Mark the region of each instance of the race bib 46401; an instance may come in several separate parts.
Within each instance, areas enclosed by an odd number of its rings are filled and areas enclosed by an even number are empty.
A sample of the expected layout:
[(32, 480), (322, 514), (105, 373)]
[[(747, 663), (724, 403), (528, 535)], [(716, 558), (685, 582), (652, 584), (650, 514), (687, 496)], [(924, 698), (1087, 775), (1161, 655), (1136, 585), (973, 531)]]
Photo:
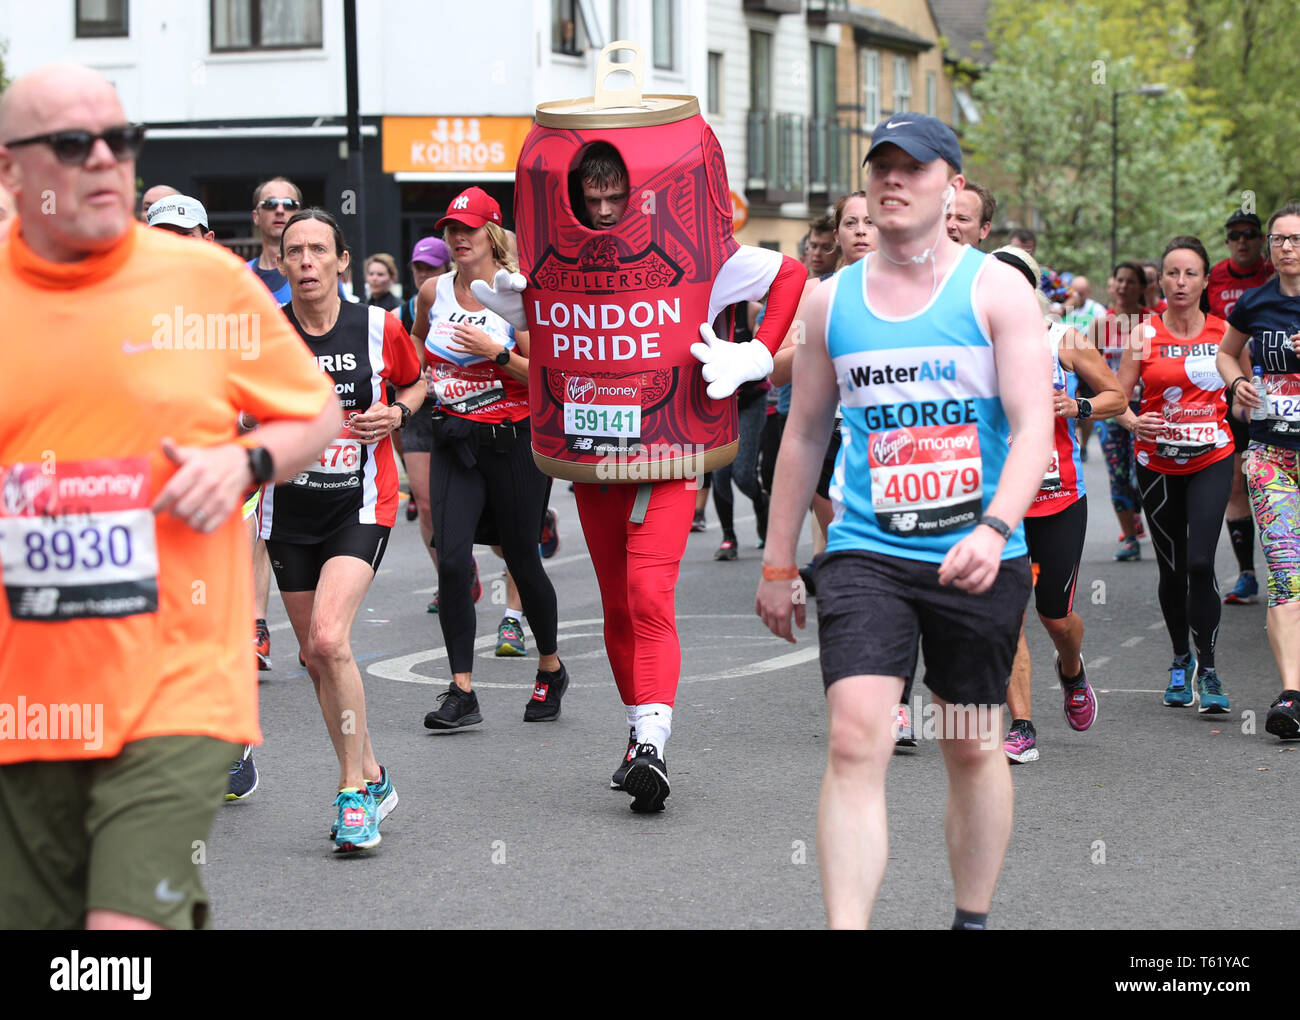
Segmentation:
[(84, 618), (114, 618), (158, 611), (158, 561), (154, 517), (150, 509), (148, 458), (123, 458), (15, 464), (5, 469), (0, 498), (0, 562), (11, 616), (15, 619), (50, 622)]
[(935, 535), (965, 528), (976, 522), (982, 511), (983, 476), (977, 424), (942, 426), (925, 426), (870, 433), (868, 451), (874, 508), (880, 528), (890, 533)]

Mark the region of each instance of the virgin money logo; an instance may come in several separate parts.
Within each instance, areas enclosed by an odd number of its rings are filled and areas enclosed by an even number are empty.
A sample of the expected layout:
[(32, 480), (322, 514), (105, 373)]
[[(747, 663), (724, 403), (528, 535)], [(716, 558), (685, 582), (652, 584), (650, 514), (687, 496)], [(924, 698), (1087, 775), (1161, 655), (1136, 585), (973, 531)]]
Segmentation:
[(596, 388), (595, 381), (589, 377), (571, 376), (566, 379), (566, 396), (569, 402), (588, 404), (594, 401), (596, 394)]
[(1162, 408), (1162, 414), (1167, 422), (1179, 422), (1215, 416), (1216, 408), (1211, 406), (1186, 405), (1166, 402)]
[(915, 441), (910, 431), (905, 429), (876, 433), (871, 437), (869, 448), (872, 460), (881, 466), (888, 467), (905, 465), (912, 460), (916, 447)]

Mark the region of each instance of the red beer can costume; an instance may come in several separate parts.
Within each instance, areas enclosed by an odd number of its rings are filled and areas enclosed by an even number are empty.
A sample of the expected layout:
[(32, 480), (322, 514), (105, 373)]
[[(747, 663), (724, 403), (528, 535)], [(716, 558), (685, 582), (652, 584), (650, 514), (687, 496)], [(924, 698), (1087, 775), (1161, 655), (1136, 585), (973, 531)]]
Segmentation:
[[(735, 382), (728, 389), (712, 374), (714, 397), (691, 345), (701, 346), (701, 327), (716, 323), (729, 334), (729, 306), (768, 295), (768, 311), (755, 343), (766, 349), (766, 371), (793, 318), (807, 274), (802, 264), (777, 252), (741, 245), (735, 240), (723, 152), (692, 96), (640, 96), (640, 51), (630, 42), (606, 46), (597, 65), (597, 97), (541, 104), (517, 165), (515, 218), (525, 314), (531, 347), (529, 384), (534, 460), (545, 473), (574, 481), (576, 501), (602, 594), (607, 652), (632, 731), (625, 765), (637, 766), (647, 744), (657, 764), (669, 731), (681, 664), (674, 603), (676, 579), (689, 532), (698, 476), (733, 460), (737, 445)], [(582, 195), (570, 182), (588, 147), (600, 141), (614, 147), (626, 168), (627, 204), (619, 221), (602, 230), (585, 226), (573, 204)], [(630, 69), (639, 84), (618, 93), (601, 88), (609, 72)], [(709, 348), (724, 363), (744, 345), (716, 342), (708, 337)], [(634, 810), (659, 810), (668, 789), (665, 775), (660, 798), (638, 796)], [(616, 50), (633, 51), (631, 64), (613, 64), (606, 58)]]

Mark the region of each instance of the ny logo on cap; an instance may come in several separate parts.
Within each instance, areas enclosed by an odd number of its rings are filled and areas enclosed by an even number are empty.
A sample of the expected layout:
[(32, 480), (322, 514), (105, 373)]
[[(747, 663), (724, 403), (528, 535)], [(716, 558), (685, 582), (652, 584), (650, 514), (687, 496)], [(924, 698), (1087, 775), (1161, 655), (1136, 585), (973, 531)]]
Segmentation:
[(467, 208), (469, 203), (468, 196), (463, 195), (455, 199), (451, 207), (458, 210)]

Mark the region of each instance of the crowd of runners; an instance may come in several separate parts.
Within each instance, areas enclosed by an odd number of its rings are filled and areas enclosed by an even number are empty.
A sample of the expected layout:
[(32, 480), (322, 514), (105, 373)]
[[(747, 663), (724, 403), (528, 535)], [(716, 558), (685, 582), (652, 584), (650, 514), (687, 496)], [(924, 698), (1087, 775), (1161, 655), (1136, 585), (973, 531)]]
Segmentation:
[[(374, 848), (399, 795), (366, 726), (366, 694), (349, 635), (400, 517), (420, 532), (437, 584), (432, 602), (454, 679), (422, 720), (429, 729), (458, 729), (484, 721), (471, 679), (481, 583), (473, 546), (489, 546), (508, 568), (507, 611), (497, 623), (497, 655), (525, 655), (525, 619), (539, 658), (524, 721), (556, 721), (570, 680), (556, 644), (564, 603), (544, 568), (561, 540), (548, 477), (535, 466), (530, 443), (530, 343), (515, 241), (494, 198), (475, 186), (459, 194), (406, 262), (414, 287), (399, 300), (397, 260), (382, 252), (364, 259), (365, 300), (343, 285), (354, 259), (339, 223), (282, 176), (263, 181), (249, 198), (262, 251), (242, 269), (217, 246), (201, 202), (152, 181), (136, 206), (135, 157), (143, 138), (101, 76), (68, 66), (28, 74), (0, 98), (0, 175), (18, 213), (0, 256), (0, 300), (6, 336), (42, 335), (94, 370), (94, 400), (80, 383), (48, 382), (37, 351), (10, 351), (0, 468), (4, 473), (0, 663), (5, 691), (55, 703), (103, 700), (101, 685), (126, 676), (103, 750), (88, 754), (69, 741), (0, 741), (0, 865), (24, 877), (0, 894), (0, 919), (29, 925), (202, 926), (207, 902), (194, 867), (159, 850), (130, 861), (134, 832), (165, 831), (171, 851), (207, 834), (217, 802), (212, 761), (221, 760), (228, 801), (256, 792), (256, 687), (240, 677), (272, 664), (266, 616), (272, 572), (339, 764), (328, 835), (340, 853)], [(675, 626), (676, 571), (689, 531), (706, 529), (709, 490), (722, 534), (715, 560), (737, 559), (733, 485), (753, 504), (764, 562), (755, 609), (775, 635), (805, 624), (804, 592), (817, 607), (821, 664), (830, 720), (818, 839), (828, 917), (836, 927), (866, 924), (886, 865), (884, 773), (896, 748), (916, 744), (907, 707), (918, 670), (938, 706), (1008, 707), (997, 746), (945, 723), (941, 744), (951, 786), (947, 822), (959, 928), (984, 928), (1011, 829), (1011, 763), (1038, 760), (1025, 632), (1029, 601), (1051, 640), (1068, 725), (1085, 732), (1100, 718), (1084, 650), (1104, 643), (1074, 608), (1088, 513), (1083, 467), (1093, 430), (1099, 435), (1120, 533), (1115, 559), (1138, 563), (1146, 541), (1173, 656), (1162, 704), (1226, 714), (1231, 704), (1214, 656), (1222, 606), (1257, 602), (1256, 540), (1267, 570), (1267, 625), (1282, 690), (1266, 713), (1268, 733), (1300, 738), (1300, 205), (1229, 215), (1219, 263), (1196, 236), (1171, 237), (1158, 258), (1115, 265), (1101, 304), (1082, 275), (1042, 268), (1031, 231), (986, 255), (996, 196), (964, 176), (957, 137), (937, 119), (917, 115), (877, 127), (865, 163), (865, 185), (809, 224), (800, 261), (741, 245), (718, 265), (708, 323), (693, 337), (710, 398), (737, 401), (737, 459), (698, 485), (574, 485), (576, 502), (605, 607), (610, 662), (627, 714), (611, 784), (640, 812), (662, 811), (670, 792), (666, 752), (681, 661)], [(259, 357), (159, 358), (154, 306), (261, 316)], [(593, 145), (571, 176), (573, 212), (587, 231), (608, 230), (630, 214), (628, 172), (613, 147)], [(32, 830), (32, 811), (55, 791), (79, 798), (85, 814)], [(1236, 586), (1221, 594), (1213, 563), (1223, 527), (1238, 561)], [(194, 576), (229, 581), (219, 614), (190, 599)], [(168, 802), (141, 795), (145, 773), (162, 765), (177, 777)], [(795, 557), (807, 513), (815, 533), (812, 561)], [(182, 898), (150, 896), (160, 872)], [(55, 840), (75, 848), (73, 864), (47, 853)], [(63, 196), (53, 216), (38, 211), (49, 188)], [(63, 401), (95, 412), (59, 414)]]

